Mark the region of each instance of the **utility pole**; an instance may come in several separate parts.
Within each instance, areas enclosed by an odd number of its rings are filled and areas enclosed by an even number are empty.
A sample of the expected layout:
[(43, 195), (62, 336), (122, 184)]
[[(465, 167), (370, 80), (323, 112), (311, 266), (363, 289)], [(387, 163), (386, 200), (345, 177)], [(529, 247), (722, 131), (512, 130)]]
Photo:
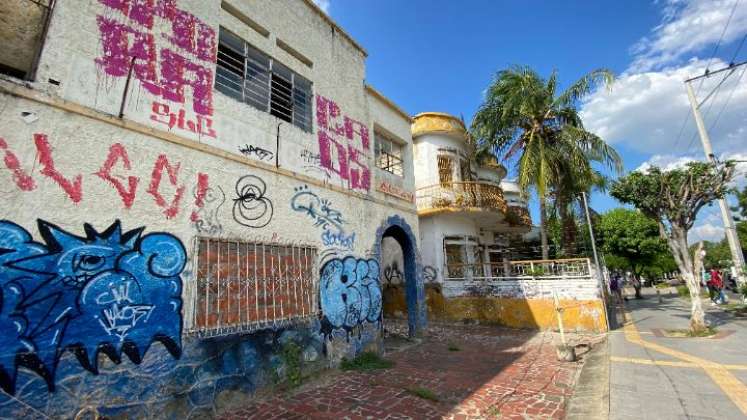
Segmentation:
[(599, 263), (599, 258), (597, 252), (593, 230), (586, 193), (582, 191), (581, 193), (589, 232), (593, 255), (596, 267), (598, 281), (600, 289), (600, 293), (603, 299), (604, 303), (603, 307), (608, 330), (608, 332), (611, 326), (606, 304), (606, 293), (607, 289), (602, 268)]
[[(732, 257), (732, 261), (736, 270), (738, 282), (741, 285), (746, 283), (744, 268), (745, 264), (741, 247), (730, 209), (725, 197), (718, 200), (727, 239), (730, 247)], [(730, 69), (746, 64), (744, 62), (737, 65), (733, 64), (727, 68), (704, 74), (704, 75), (686, 80), (685, 82), (690, 103), (699, 134), (707, 160), (713, 163), (717, 163), (706, 128), (699, 110), (700, 106), (697, 101), (691, 82), (700, 78), (709, 76)]]

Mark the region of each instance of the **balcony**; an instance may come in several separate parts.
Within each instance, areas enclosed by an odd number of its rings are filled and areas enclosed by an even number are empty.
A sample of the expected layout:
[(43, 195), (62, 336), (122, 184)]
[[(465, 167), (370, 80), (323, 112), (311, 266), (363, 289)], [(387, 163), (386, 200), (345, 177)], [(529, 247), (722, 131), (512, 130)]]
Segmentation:
[(438, 212), (471, 211), (484, 211), (497, 212), (503, 214), (507, 213), (507, 206), (501, 188), (493, 184), (482, 182), (448, 182), (416, 189), (416, 201), (419, 216)]
[(526, 207), (514, 205), (510, 205), (512, 206), (508, 206), (508, 213), (506, 219), (509, 224), (513, 226), (521, 226), (532, 227), (532, 221), (528, 210)]

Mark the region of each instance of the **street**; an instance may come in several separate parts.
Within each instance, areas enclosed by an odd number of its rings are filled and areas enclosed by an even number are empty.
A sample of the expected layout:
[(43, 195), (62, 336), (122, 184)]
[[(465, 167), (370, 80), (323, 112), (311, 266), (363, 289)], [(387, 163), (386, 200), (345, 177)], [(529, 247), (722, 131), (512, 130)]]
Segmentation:
[(745, 346), (747, 339), (747, 318), (736, 318), (717, 307), (712, 307), (706, 297), (703, 301), (707, 321), (720, 332), (714, 338), (668, 338), (663, 336), (664, 329), (687, 329), (690, 315), (689, 302), (672, 294), (665, 295), (661, 304), (651, 288), (644, 290), (644, 300), (629, 299), (625, 304), (625, 309), (617, 312), (617, 321), (622, 327), (610, 332), (609, 343), (610, 365), (610, 419), (741, 419), (747, 416), (747, 361)]

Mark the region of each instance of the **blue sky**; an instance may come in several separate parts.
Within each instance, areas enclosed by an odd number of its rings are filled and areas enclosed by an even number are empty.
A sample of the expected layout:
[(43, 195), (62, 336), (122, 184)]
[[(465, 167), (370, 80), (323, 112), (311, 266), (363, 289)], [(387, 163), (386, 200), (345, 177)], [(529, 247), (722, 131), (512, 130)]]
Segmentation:
[[(647, 164), (669, 167), (703, 157), (692, 119), (684, 121), (689, 110), (683, 79), (704, 72), (705, 67), (718, 68), (729, 62), (747, 30), (747, 3), (734, 0), (518, 1), (468, 0), (457, 1), (383, 0), (374, 1), (318, 0), (318, 4), (368, 51), (367, 81), (411, 114), (427, 111), (440, 111), (463, 116), (468, 123), (481, 101), (483, 91), (497, 71), (513, 64), (526, 64), (547, 76), (554, 68), (566, 85), (592, 69), (606, 67), (619, 76), (611, 92), (597, 91), (581, 106), (586, 127), (601, 135), (621, 152), (627, 170), (633, 170)], [(717, 155), (747, 160), (747, 79), (738, 71), (725, 82), (704, 111), (707, 126), (713, 125), (712, 138)], [(715, 207), (702, 213), (691, 239), (719, 239), (723, 232)], [(602, 211), (620, 204), (602, 194), (595, 194), (592, 199), (594, 207)], [(728, 20), (729, 24), (716, 56), (708, 62)], [(700, 95), (704, 96), (717, 81), (714, 77), (702, 86)], [(736, 61), (747, 59), (746, 44)]]

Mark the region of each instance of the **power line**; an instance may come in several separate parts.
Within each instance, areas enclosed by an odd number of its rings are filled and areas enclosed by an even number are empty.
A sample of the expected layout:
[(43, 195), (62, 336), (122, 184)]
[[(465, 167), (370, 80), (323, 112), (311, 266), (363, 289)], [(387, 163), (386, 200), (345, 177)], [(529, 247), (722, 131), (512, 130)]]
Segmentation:
[[(711, 132), (718, 122), (721, 116), (727, 107), (730, 101), (738, 87), (744, 75), (747, 70), (747, 66), (744, 67), (741, 73), (734, 86), (728, 95), (724, 104), (709, 128)], [(744, 37), (747, 38), (747, 36)]]
[[(708, 75), (710, 65), (718, 50), (725, 34), (730, 24), (732, 18), (740, 1), (741, 0), (736, 0), (718, 41), (709, 59), (708, 59), (704, 73), (704, 75)], [(688, 111), (679, 132), (674, 145), (674, 150), (676, 150), (685, 127), (690, 117), (690, 112)], [(696, 97), (698, 93), (699, 93), (704, 81), (702, 78), (696, 91)], [(686, 150), (689, 150), (692, 144), (693, 140), (691, 138), (690, 144)], [(692, 138), (695, 139), (695, 133)], [(739, 48), (741, 50), (741, 43)], [(744, 40), (743, 38), (742, 42), (743, 44)]]
[[(701, 84), (706, 79), (716, 74), (727, 71), (728, 72), (721, 80), (713, 90), (708, 94), (706, 98), (697, 105), (698, 108), (711, 98), (717, 96), (718, 92), (727, 78), (736, 72), (737, 67), (744, 66), (747, 62), (747, 60), (739, 63), (732, 63), (727, 67), (722, 68), (718, 70), (688, 79), (686, 83), (699, 79), (701, 80)], [(719, 113), (716, 121), (719, 119), (734, 92), (738, 86), (744, 72), (743, 71), (729, 95), (726, 103)], [(712, 100), (703, 114), (703, 120), (709, 115), (714, 103), (714, 100)], [(691, 150), (696, 138), (697, 130), (693, 135), (686, 150), (688, 152)], [(712, 124), (709, 131), (716, 125)]]

